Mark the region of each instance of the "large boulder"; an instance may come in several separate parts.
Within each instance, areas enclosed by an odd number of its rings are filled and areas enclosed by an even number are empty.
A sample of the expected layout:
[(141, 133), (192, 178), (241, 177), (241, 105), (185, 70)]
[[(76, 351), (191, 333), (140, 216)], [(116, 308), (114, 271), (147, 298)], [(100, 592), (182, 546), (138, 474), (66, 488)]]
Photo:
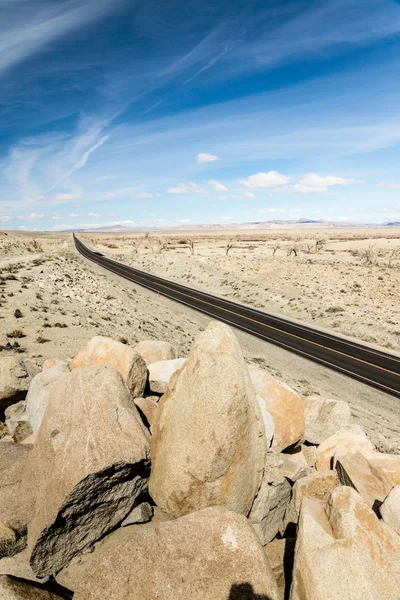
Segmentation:
[(101, 600), (105, 598), (137, 600), (153, 600), (158, 597), (167, 600), (185, 599), (196, 600), (230, 600), (249, 598), (261, 598), (267, 600), (278, 600), (278, 591), (276, 582), (263, 550), (251, 526), (245, 517), (218, 507), (213, 507), (155, 526), (151, 524), (123, 528), (111, 535), (93, 555), (90, 568), (75, 592), (74, 600)]
[(140, 418), (119, 372), (115, 369), (101, 366), (76, 369), (59, 379), (50, 396), (44, 417), (36, 439), (35, 445), (25, 469), (24, 485), (28, 489), (36, 489), (35, 512), (28, 529), (28, 544), (32, 551), (31, 566), (38, 577), (45, 577), (58, 571), (76, 554), (110, 531), (128, 515), (141, 495), (147, 488), (149, 444), (149, 435)]
[(374, 453), (374, 449), (373, 445), (367, 438), (363, 430), (343, 429), (334, 434), (325, 440), (317, 449), (316, 462), (316, 469), (319, 471), (324, 471), (335, 467), (336, 460), (342, 456), (349, 454), (361, 453), (365, 458), (369, 459), (373, 457)]
[(6, 575), (0, 575), (0, 596), (1, 600), (63, 600), (62, 597), (43, 588), (36, 585), (32, 585), (30, 582), (22, 580)]
[(33, 433), (33, 431), (28, 421), (26, 414), (26, 401), (21, 401), (7, 407), (4, 412), (5, 420), (8, 431), (15, 441), (19, 442), (21, 441)]
[(19, 553), (18, 554), (0, 559), (0, 575), (9, 575), (34, 582), (44, 582), (42, 580), (37, 579), (31, 568), (29, 561), (30, 559), (30, 553), (27, 547)]
[(184, 357), (171, 360), (165, 360), (150, 364), (148, 368), (149, 386), (151, 392), (155, 393), (164, 394), (166, 391), (169, 383), (174, 373), (181, 369), (187, 360)]
[(396, 484), (391, 490), (380, 507), (379, 511), (385, 523), (387, 523), (400, 537), (400, 486)]
[(167, 393), (161, 398), (156, 415), (151, 444), (152, 467), (149, 485), (150, 494), (160, 508), (175, 517), (210, 506), (221, 505), (242, 514), (248, 515), (261, 484), (265, 460), (266, 446), (262, 420), (246, 365), (243, 359), (239, 345), (231, 329), (223, 324), (213, 321), (193, 344), (188, 361), (180, 372), (174, 375)]
[(249, 365), (249, 370), (250, 376), (257, 395), (264, 399), (266, 411), (272, 416), (274, 422), (275, 428), (272, 446), (281, 450), (298, 442), (304, 435), (304, 427), (305, 427), (303, 402), (300, 396), (288, 386), (276, 379), (267, 372), (253, 365)]
[(140, 414), (145, 425), (151, 430), (155, 420), (155, 416), (158, 404), (155, 400), (150, 397), (145, 398), (138, 398), (134, 399), (135, 406), (136, 406)]
[(32, 378), (38, 373), (39, 369), (29, 361), (25, 361), (14, 356), (9, 356), (0, 358), (0, 411), (4, 411), (10, 405), (24, 399)]
[(305, 416), (305, 440), (313, 444), (320, 444), (343, 427), (350, 425), (351, 421), (351, 411), (347, 402), (330, 399), (326, 399), (315, 396), (303, 397)]
[(70, 364), (71, 369), (90, 366), (103, 365), (115, 368), (120, 372), (133, 398), (142, 396), (144, 391), (147, 378), (147, 369), (146, 364), (142, 357), (132, 348), (122, 343), (103, 336), (96, 336), (89, 341), (86, 347), (77, 354)]
[[(292, 577), (295, 543), (295, 538), (284, 538), (274, 540), (265, 546), (264, 549), (270, 566), (275, 576), (282, 600), (286, 600), (289, 596)], [(252, 600), (257, 600), (253, 598)]]
[(34, 434), (38, 433), (48, 402), (51, 393), (58, 380), (64, 375), (69, 373), (69, 368), (65, 363), (62, 362), (50, 368), (46, 369), (34, 377), (30, 385), (26, 399), (25, 416), (32, 428)]
[(375, 510), (380, 506), (394, 485), (390, 477), (381, 469), (375, 466), (360, 453), (353, 454), (349, 454), (339, 458), (336, 464), (336, 468), (341, 485), (348, 485), (352, 487), (360, 494), (367, 505)]
[(340, 486), (332, 492), (326, 508), (319, 503), (306, 498), (302, 505), (295, 551), (295, 559), (290, 600), (398, 600), (400, 584), (400, 537), (388, 528), (363, 501), (360, 495), (350, 487)]
[(31, 499), (31, 489), (24, 491), (21, 484), (24, 470), (27, 461), (32, 447), (31, 445), (22, 445), (11, 442), (0, 442), (0, 520), (7, 526), (21, 533), (25, 531), (31, 515), (32, 500)]
[[(291, 498), (291, 486), (287, 479), (279, 474), (279, 456), (276, 457), (268, 455), (262, 484), (252, 507), (249, 518), (262, 544), (265, 545), (275, 538), (278, 533), (282, 528), (284, 517)], [(276, 466), (271, 466), (271, 463), (274, 458), (276, 462)]]
[(14, 531), (10, 528), (0, 521), (0, 559), (11, 555), (15, 553), (15, 549), (17, 542), (17, 537)]
[(138, 343), (134, 348), (142, 357), (147, 365), (160, 361), (171, 360), (178, 358), (178, 350), (170, 343), (165, 341), (145, 340)]

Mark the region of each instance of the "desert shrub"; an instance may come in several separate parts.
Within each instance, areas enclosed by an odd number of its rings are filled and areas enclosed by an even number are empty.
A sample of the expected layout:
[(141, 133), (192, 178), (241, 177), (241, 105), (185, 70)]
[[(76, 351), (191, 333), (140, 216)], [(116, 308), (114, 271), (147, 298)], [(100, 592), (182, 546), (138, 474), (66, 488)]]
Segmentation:
[(20, 309), (16, 309), (14, 312), (14, 317), (17, 318), (22, 318), (23, 316), (22, 311)]
[(22, 329), (16, 329), (6, 335), (9, 338), (21, 338), (26, 337)]
[(330, 306), (332, 307), (328, 307), (325, 312), (330, 313), (335, 313), (344, 312), (345, 309), (343, 307), (339, 306)]
[(48, 342), (49, 340), (41, 336), (39, 336), (36, 338), (36, 342), (40, 344), (42, 344)]
[(120, 336), (118, 340), (120, 343), (124, 344), (128, 344), (128, 340), (123, 336)]

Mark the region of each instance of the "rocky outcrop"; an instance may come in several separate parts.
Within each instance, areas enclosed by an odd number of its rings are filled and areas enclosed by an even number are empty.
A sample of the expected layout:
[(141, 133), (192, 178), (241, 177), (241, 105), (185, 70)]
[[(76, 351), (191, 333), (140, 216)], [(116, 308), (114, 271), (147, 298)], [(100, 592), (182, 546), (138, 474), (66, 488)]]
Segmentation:
[(173, 345), (165, 341), (145, 340), (138, 343), (134, 348), (142, 357), (147, 365), (161, 361), (172, 360), (178, 358), (178, 351)]
[(304, 436), (304, 408), (302, 399), (295, 391), (285, 384), (279, 381), (265, 371), (253, 365), (249, 365), (249, 373), (257, 395), (261, 397), (264, 401), (266, 410), (273, 418), (275, 428), (272, 446), (281, 450), (298, 442)]
[(64, 375), (69, 373), (69, 368), (65, 363), (61, 362), (43, 371), (34, 377), (29, 387), (26, 399), (25, 415), (31, 426), (34, 434), (36, 435), (40, 427), (49, 399), (51, 393), (58, 380)]
[(329, 499), (326, 509), (319, 503), (306, 498), (302, 505), (295, 551), (295, 559), (290, 600), (394, 600), (398, 599), (400, 583), (400, 538), (380, 521), (375, 514), (363, 501), (360, 495), (353, 488), (340, 486), (333, 491)]
[(313, 444), (320, 444), (344, 427), (350, 425), (351, 421), (351, 413), (349, 405), (346, 402), (320, 398), (319, 396), (309, 396), (303, 398), (305, 417), (305, 440)]
[(91, 339), (85, 348), (79, 352), (71, 362), (71, 369), (82, 367), (101, 365), (112, 367), (118, 370), (121, 374), (133, 398), (142, 396), (144, 391), (147, 378), (147, 369), (146, 364), (141, 356), (132, 348), (122, 343), (103, 336), (98, 336)]
[(180, 370), (186, 362), (186, 358), (179, 358), (171, 360), (165, 360), (150, 364), (148, 367), (149, 390), (154, 393), (164, 394), (166, 391), (169, 383), (174, 373)]
[(40, 371), (36, 366), (28, 361), (22, 360), (14, 356), (10, 356), (0, 358), (0, 412), (5, 410), (9, 406), (19, 401), (24, 399), (32, 378)]
[(94, 552), (91, 564), (76, 591), (73, 600), (101, 600), (108, 598), (138, 600), (153, 600), (161, 597), (165, 600), (184, 598), (195, 600), (212, 600), (248, 598), (261, 598), (267, 600), (279, 600), (275, 578), (269, 566), (262, 547), (245, 517), (218, 507), (213, 507), (155, 526), (151, 524), (120, 529), (101, 545), (98, 552)]
[(199, 335), (192, 347), (189, 358), (182, 371), (175, 375), (167, 392), (160, 401), (156, 416), (151, 444), (152, 467), (149, 485), (150, 494), (159, 507), (172, 516), (177, 517), (208, 506), (221, 505), (247, 516), (260, 487), (264, 468), (266, 446), (262, 418), (258, 409), (254, 390), (236, 338), (230, 328), (218, 322), (212, 322), (205, 332)]
[(135, 398), (134, 402), (140, 414), (145, 425), (151, 430), (155, 420), (155, 416), (157, 408), (157, 402), (153, 399), (148, 397), (146, 398)]
[(28, 543), (32, 551), (31, 564), (34, 571), (39, 577), (45, 577), (58, 571), (74, 556), (113, 528), (127, 516), (140, 496), (147, 488), (147, 462), (149, 450), (148, 434), (132, 402), (119, 372), (112, 368), (98, 366), (77, 369), (61, 378), (52, 391), (34, 448), (25, 469), (24, 487), (36, 491), (34, 516), (29, 524)]

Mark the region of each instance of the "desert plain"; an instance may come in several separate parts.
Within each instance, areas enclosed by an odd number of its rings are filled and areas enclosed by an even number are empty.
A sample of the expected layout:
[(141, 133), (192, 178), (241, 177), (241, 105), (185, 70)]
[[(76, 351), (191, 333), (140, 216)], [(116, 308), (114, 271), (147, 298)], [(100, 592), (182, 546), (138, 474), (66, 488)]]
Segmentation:
[[(270, 313), (297, 320), (350, 337), (397, 354), (400, 350), (400, 228), (362, 229), (278, 229), (246, 231), (101, 232), (77, 233), (81, 240), (95, 251), (145, 271)], [(168, 340), (179, 348), (180, 355), (185, 356), (195, 335), (207, 325), (207, 317), (114, 276), (86, 261), (75, 251), (71, 233), (10, 232), (0, 232), (0, 356), (22, 354), (40, 365), (48, 358), (70, 359), (95, 335), (104, 335), (133, 345), (144, 339)], [(247, 361), (264, 367), (303, 394), (316, 394), (345, 400), (350, 403), (353, 413), (376, 444), (386, 451), (399, 451), (400, 409), (396, 399), (245, 334), (238, 333)]]

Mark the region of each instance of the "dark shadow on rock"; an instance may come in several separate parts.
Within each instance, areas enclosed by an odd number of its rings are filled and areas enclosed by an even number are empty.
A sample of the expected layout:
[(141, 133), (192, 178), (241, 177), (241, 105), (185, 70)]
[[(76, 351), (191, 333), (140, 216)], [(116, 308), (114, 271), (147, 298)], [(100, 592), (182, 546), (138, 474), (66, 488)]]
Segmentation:
[(253, 589), (252, 585), (248, 583), (242, 583), (240, 584), (233, 584), (231, 588), (228, 600), (271, 600), (272, 597), (261, 594), (256, 594)]
[(284, 571), (285, 587), (284, 600), (289, 600), (291, 584), (292, 583), (293, 569), (294, 560), (295, 544), (296, 541), (295, 538), (287, 538), (285, 545), (284, 560), (284, 565), (283, 563)]

